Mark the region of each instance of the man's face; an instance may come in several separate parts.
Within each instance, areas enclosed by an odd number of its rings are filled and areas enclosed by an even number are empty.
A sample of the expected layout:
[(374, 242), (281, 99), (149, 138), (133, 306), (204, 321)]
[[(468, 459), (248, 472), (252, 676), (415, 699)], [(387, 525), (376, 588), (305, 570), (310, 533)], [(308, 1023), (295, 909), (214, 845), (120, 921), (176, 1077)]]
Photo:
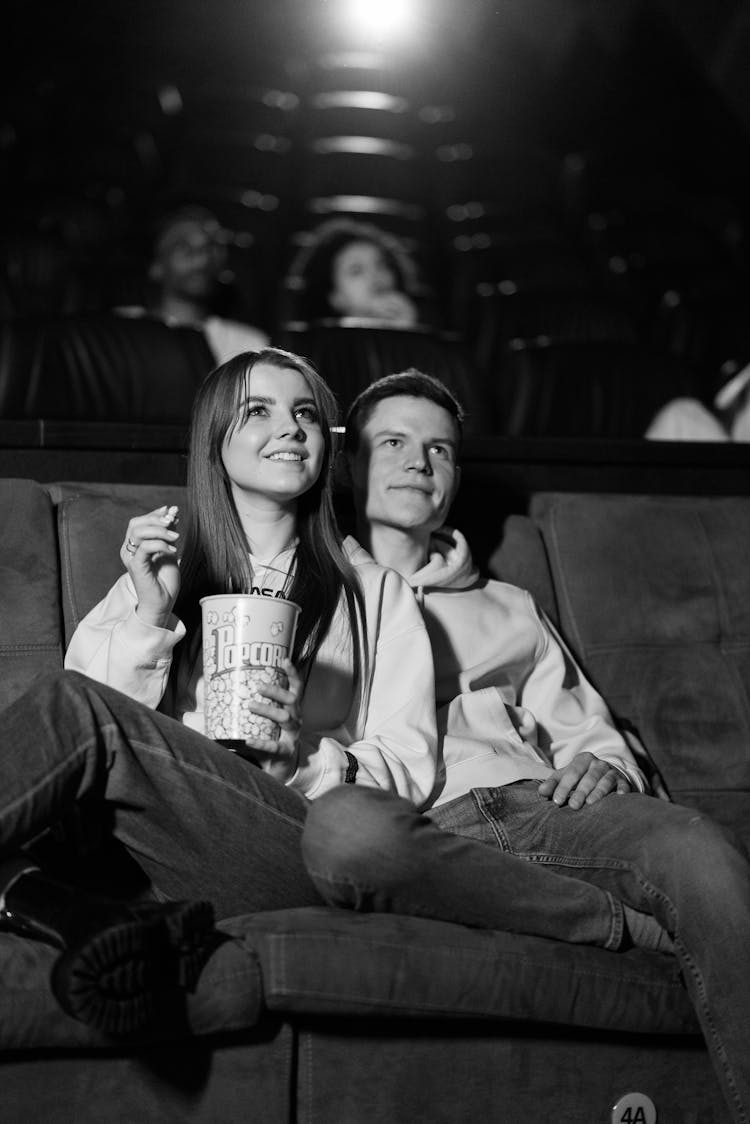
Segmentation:
[(443, 525), (459, 484), (460, 470), (457, 464), (458, 435), (454, 418), (442, 407), (427, 398), (399, 395), (377, 403), (361, 433), (357, 453), (348, 461), (358, 519), (364, 517), (372, 525), (377, 524), (407, 531), (430, 533)]
[(216, 284), (218, 276), (225, 263), (225, 249), (217, 240), (214, 231), (196, 222), (187, 221), (174, 229), (169, 241), (162, 249), (159, 260), (162, 284), (167, 289), (180, 295), (193, 298), (205, 298), (211, 295)]

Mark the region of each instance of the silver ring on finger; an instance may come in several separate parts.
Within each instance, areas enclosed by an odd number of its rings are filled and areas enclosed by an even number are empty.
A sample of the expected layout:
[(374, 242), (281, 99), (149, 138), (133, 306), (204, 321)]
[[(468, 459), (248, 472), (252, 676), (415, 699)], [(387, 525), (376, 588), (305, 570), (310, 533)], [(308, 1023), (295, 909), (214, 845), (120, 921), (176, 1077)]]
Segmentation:
[(134, 555), (138, 548), (136, 542), (135, 544), (129, 536), (126, 540), (125, 548), (130, 554)]

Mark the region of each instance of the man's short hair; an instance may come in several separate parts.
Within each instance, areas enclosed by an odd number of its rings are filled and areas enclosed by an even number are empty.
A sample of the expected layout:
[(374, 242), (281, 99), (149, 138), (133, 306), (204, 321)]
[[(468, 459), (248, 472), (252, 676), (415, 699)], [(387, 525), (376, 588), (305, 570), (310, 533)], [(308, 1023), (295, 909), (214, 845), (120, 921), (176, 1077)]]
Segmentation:
[(352, 455), (357, 452), (361, 434), (377, 404), (392, 397), (405, 396), (428, 399), (447, 411), (454, 420), (459, 447), (462, 438), (464, 414), (462, 406), (450, 390), (436, 378), (413, 367), (402, 372), (382, 377), (370, 384), (354, 399), (347, 413), (343, 445), (344, 453)]

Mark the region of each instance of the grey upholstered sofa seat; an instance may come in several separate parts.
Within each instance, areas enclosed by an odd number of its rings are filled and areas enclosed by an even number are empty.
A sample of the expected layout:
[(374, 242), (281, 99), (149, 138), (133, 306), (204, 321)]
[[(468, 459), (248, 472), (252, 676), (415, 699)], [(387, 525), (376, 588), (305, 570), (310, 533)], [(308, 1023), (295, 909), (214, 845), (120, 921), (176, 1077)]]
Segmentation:
[[(79, 1124), (88, 1121), (290, 1124), (406, 1124), (425, 1119), (443, 1124), (518, 1123), (608, 1124), (615, 1100), (632, 1090), (644, 1093), (657, 1105), (659, 1124), (726, 1124), (728, 1117), (674, 959), (636, 949), (621, 953), (413, 918), (357, 914), (331, 909), (292, 909), (221, 920), (230, 939), (216, 951), (188, 1007), (157, 1034), (126, 1042), (105, 1039), (60, 1012), (47, 982), (54, 949), (0, 932), (0, 1087), (4, 1121)], [(750, 641), (750, 499), (548, 495), (536, 498), (531, 514), (498, 525), (493, 567), (502, 577), (530, 587), (557, 620), (618, 714), (637, 726), (670, 793), (749, 838), (750, 712), (747, 696)], [(45, 673), (59, 668), (70, 631), (119, 573), (118, 547), (129, 516), (164, 503), (185, 503), (182, 488), (0, 480), (0, 709)], [(454, 521), (472, 537), (457, 507)]]

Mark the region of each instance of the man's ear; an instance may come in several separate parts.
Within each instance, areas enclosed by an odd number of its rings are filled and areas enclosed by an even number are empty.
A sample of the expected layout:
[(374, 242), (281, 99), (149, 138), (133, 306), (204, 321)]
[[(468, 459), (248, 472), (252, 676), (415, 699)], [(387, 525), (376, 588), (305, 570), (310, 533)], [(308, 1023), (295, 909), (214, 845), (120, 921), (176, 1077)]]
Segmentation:
[(162, 263), (156, 260), (151, 263), (148, 272), (149, 280), (156, 283), (160, 283), (164, 277), (164, 269)]

